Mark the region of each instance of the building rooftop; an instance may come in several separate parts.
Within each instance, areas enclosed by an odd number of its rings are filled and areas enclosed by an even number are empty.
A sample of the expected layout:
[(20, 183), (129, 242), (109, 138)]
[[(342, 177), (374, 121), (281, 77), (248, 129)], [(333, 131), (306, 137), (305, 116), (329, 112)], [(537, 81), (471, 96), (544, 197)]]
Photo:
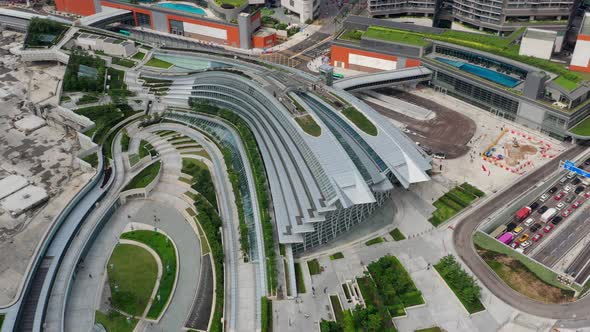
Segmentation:
[(527, 38), (540, 40), (549, 41), (554, 41), (557, 36), (557, 32), (548, 30), (537, 29), (533, 28), (527, 28), (524, 34), (523, 38)]
[(11, 215), (16, 216), (42, 203), (48, 199), (47, 192), (43, 188), (31, 185), (29, 185), (19, 190), (4, 198), (0, 202), (0, 207), (4, 210), (8, 211)]
[(0, 200), (27, 186), (29, 183), (25, 177), (17, 175), (10, 175), (0, 180)]

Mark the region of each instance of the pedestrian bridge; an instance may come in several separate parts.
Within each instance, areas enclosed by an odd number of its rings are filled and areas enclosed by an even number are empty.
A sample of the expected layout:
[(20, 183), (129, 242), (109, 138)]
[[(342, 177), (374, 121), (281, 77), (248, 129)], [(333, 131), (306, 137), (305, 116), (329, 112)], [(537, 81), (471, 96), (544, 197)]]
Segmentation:
[(385, 87), (395, 86), (407, 84), (416, 84), (425, 81), (429, 81), (432, 77), (432, 71), (425, 67), (413, 67), (396, 70), (379, 72), (356, 76), (339, 80), (332, 85), (336, 88), (349, 91), (359, 91), (368, 90)]

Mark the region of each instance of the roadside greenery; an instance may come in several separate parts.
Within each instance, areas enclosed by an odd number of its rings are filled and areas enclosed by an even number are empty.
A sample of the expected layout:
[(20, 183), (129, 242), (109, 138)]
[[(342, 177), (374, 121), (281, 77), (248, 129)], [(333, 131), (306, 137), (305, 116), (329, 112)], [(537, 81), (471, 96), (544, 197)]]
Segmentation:
[(300, 263), (294, 263), (295, 275), (297, 292), (303, 294), (301, 293), (306, 293), (305, 280), (304, 282), (303, 272)]
[(308, 268), (310, 273), (310, 275), (316, 275), (321, 273), (321, 267), (317, 259), (312, 259), (314, 260), (307, 261)]
[(115, 248), (111, 256), (107, 267), (108, 275), (108, 280), (111, 292), (111, 303), (113, 307), (126, 313), (133, 316), (141, 316), (145, 310), (148, 304), (156, 282), (158, 271), (157, 263), (152, 255), (146, 250), (138, 246), (127, 244), (118, 244)]
[(390, 234), (394, 240), (395, 241), (400, 241), (406, 239), (406, 238), (403, 233), (398, 229), (400, 228), (396, 228), (390, 232)]
[[(73, 51), (70, 55), (63, 81), (63, 90), (67, 92), (81, 91), (94, 92), (104, 92), (104, 83), (106, 68), (105, 61), (100, 58), (77, 51)], [(84, 66), (82, 72), (79, 66)], [(95, 74), (91, 73), (96, 70)]]
[[(239, 134), (248, 154), (248, 159), (252, 169), (261, 217), (265, 255), (267, 260), (266, 263), (268, 286), (271, 292), (275, 291), (277, 283), (277, 279), (276, 266), (277, 262), (276, 255), (274, 248), (273, 225), (269, 211), (269, 197), (266, 180), (266, 174), (260, 153), (255, 139), (246, 122), (237, 115), (230, 111), (213, 106), (201, 101), (190, 101), (194, 111), (215, 115), (225, 119), (228, 123), (232, 124)], [(239, 175), (232, 169), (230, 172), (230, 178), (235, 189), (239, 179)], [(222, 151), (227, 164), (231, 161), (232, 156), (229, 150), (224, 148)], [(240, 226), (240, 238), (245, 237), (247, 226)], [(234, 190), (235, 193), (240, 190)]]
[(336, 317), (334, 317), (337, 322), (342, 322), (344, 318), (344, 314), (342, 306), (339, 299), (338, 295), (330, 295), (330, 301), (333, 309), (334, 315)]
[(472, 276), (465, 272), (459, 263), (455, 259), (453, 255), (449, 255), (442, 258), (434, 267), (470, 314), (476, 313), (485, 309), (480, 300), (480, 287)]
[(485, 196), (483, 192), (473, 186), (463, 182), (463, 184), (454, 188), (435, 201), (433, 205), (437, 208), (429, 220), (434, 226), (438, 226), (449, 219), (468, 206), (476, 199)]
[(272, 301), (266, 297), (262, 297), (261, 300), (261, 331), (264, 332), (272, 331), (272, 317), (273, 319)]
[(158, 174), (160, 170), (161, 165), (161, 161), (159, 160), (144, 168), (141, 172), (134, 176), (127, 186), (123, 190), (123, 191), (141, 188), (145, 188), (147, 186), (155, 179)]
[(375, 238), (374, 238), (365, 242), (366, 247), (367, 246), (370, 246), (381, 243), (385, 241), (382, 237), (377, 237)]
[(361, 130), (366, 133), (372, 136), (376, 136), (378, 132), (374, 124), (362, 113), (352, 106), (350, 106), (342, 110), (342, 114), (348, 118), (352, 122)]
[(336, 252), (338, 253), (335, 253), (331, 255), (330, 254), (330, 259), (333, 260), (341, 259), (345, 257), (344, 256), (341, 252)]
[(157, 319), (164, 309), (172, 293), (176, 279), (176, 271), (177, 267), (176, 256), (176, 251), (173, 244), (166, 235), (148, 230), (138, 230), (121, 234), (121, 239), (128, 239), (143, 243), (155, 251), (158, 255), (162, 263), (162, 275), (157, 293), (161, 297), (158, 302), (157, 294), (148, 312), (147, 317), (153, 319)]

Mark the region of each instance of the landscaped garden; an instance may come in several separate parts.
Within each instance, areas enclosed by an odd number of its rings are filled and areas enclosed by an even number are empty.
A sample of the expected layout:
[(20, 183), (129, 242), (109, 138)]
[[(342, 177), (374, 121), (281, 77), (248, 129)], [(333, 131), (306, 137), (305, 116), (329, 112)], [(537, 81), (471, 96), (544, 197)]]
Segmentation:
[(348, 118), (352, 122), (361, 130), (366, 133), (372, 136), (377, 136), (377, 129), (373, 123), (362, 113), (355, 108), (350, 106), (342, 110), (342, 114)]
[(365, 242), (366, 247), (367, 246), (370, 246), (381, 243), (385, 242), (385, 240), (381, 237), (378, 237), (374, 238)]
[(105, 61), (98, 57), (79, 52), (71, 52), (64, 76), (63, 83), (63, 91), (68, 92), (84, 91), (87, 92), (104, 92), (104, 83), (106, 70)]
[(118, 244), (111, 255), (107, 268), (108, 276), (108, 281), (111, 292), (111, 304), (115, 309), (120, 310), (132, 316), (142, 316), (148, 304), (156, 282), (158, 271), (156, 260), (148, 251), (141, 247), (129, 244)]
[(159, 59), (155, 57), (152, 57), (146, 64), (145, 62), (145, 66), (154, 67), (158, 68), (167, 69), (173, 66), (173, 64), (169, 62)]
[(177, 264), (176, 257), (176, 252), (173, 244), (166, 235), (152, 231), (146, 230), (138, 230), (121, 234), (121, 238), (140, 242), (146, 245), (155, 251), (161, 260), (163, 269), (156, 297), (159, 295), (160, 299), (155, 298), (147, 314), (147, 318), (157, 319), (161, 314), (172, 294), (176, 277)]
[(308, 268), (310, 273), (310, 275), (317, 275), (321, 273), (321, 267), (318, 260), (317, 259), (314, 259), (307, 261)]
[(394, 240), (395, 241), (400, 241), (406, 239), (405, 235), (398, 229), (400, 228), (396, 228), (390, 232), (390, 234)]
[(75, 113), (86, 117), (95, 123), (95, 126), (90, 133), (85, 131), (85, 134), (92, 137), (94, 142), (98, 144), (103, 144), (106, 139), (107, 134), (117, 123), (134, 114), (133, 110), (119, 105), (108, 104), (77, 109)]
[(64, 24), (51, 20), (35, 17), (30, 20), (27, 30), (26, 40), (24, 42), (25, 48), (29, 48), (48, 47), (56, 44), (68, 28), (68, 26)]
[(429, 220), (434, 226), (438, 226), (449, 219), (468, 206), (476, 199), (485, 195), (482, 191), (467, 183), (463, 183), (463, 184), (452, 189), (433, 203), (433, 205), (437, 208)]
[(474, 236), (474, 241), (478, 253), (496, 274), (509, 286), (520, 293), (524, 295), (539, 301), (549, 303), (560, 303), (574, 300), (574, 291), (568, 287), (559, 282), (557, 273), (556, 273), (533, 260), (513, 250), (496, 240), (478, 231)]
[(191, 187), (198, 192), (203, 195), (212, 206), (217, 210), (217, 203), (215, 187), (213, 183), (211, 175), (208, 167), (203, 162), (196, 159), (188, 158), (182, 158), (182, 173), (192, 176), (192, 182)]
[(587, 118), (578, 123), (577, 125), (570, 129), (570, 131), (574, 134), (584, 136), (590, 136), (590, 117), (587, 117)]
[(159, 172), (161, 167), (161, 162), (162, 161), (158, 160), (145, 168), (140, 172), (136, 175), (133, 178), (123, 190), (123, 191), (135, 189), (144, 188), (147, 186), (155, 179)]
[(82, 105), (86, 104), (95, 103), (99, 101), (100, 100), (97, 96), (90, 94), (85, 94), (75, 103), (78, 105)]
[(335, 253), (331, 255), (330, 254), (330, 259), (333, 260), (341, 259), (345, 257), (344, 256), (341, 252), (336, 252), (338, 253)]
[(137, 324), (138, 320), (133, 318), (129, 318), (125, 316), (114, 310), (110, 310), (107, 314), (97, 310), (95, 313), (95, 322), (101, 324), (105, 328), (107, 332), (132, 332)]
[(434, 265), (435, 268), (468, 312), (471, 314), (481, 311), (485, 309), (480, 300), (480, 293), (481, 289), (473, 277), (463, 270), (461, 266), (451, 254), (442, 258), (438, 263)]

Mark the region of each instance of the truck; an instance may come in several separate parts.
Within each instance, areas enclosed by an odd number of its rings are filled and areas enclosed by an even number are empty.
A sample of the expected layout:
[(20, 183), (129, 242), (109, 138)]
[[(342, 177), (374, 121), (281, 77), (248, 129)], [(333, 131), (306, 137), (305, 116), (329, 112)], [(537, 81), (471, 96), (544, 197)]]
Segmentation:
[(546, 223), (557, 214), (557, 210), (554, 208), (549, 208), (545, 213), (544, 212), (540, 218), (540, 220), (545, 223)]
[(499, 241), (507, 245), (511, 243), (514, 238), (514, 236), (512, 233), (508, 232), (507, 232), (498, 238), (498, 242)]
[(507, 226), (503, 224), (503, 225), (498, 226), (494, 231), (490, 233), (490, 236), (496, 238), (500, 236), (500, 235), (506, 231), (507, 227)]
[(516, 215), (515, 215), (518, 220), (518, 221), (522, 221), (530, 215), (532, 211), (531, 207), (527, 206), (525, 206), (516, 212)]

